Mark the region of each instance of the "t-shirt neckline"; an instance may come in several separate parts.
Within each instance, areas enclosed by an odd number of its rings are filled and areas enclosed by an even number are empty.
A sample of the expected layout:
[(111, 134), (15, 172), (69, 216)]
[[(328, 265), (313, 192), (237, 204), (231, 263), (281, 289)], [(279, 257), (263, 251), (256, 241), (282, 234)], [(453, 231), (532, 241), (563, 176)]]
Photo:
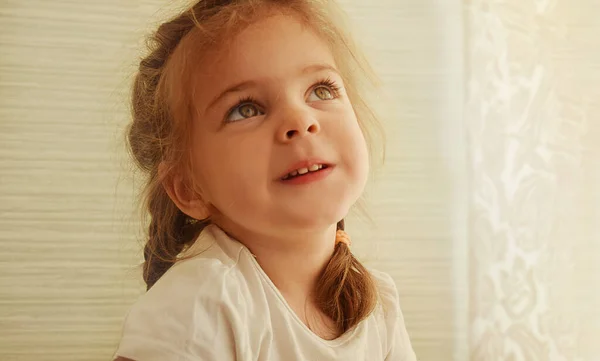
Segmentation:
[(353, 328), (336, 338), (331, 340), (324, 339), (312, 331), (299, 317), (289, 304), (283, 295), (264, 271), (250, 250), (243, 244), (229, 235), (217, 226), (213, 226), (217, 229), (218, 236), (222, 237), (231, 242), (237, 243), (242, 249), (242, 251), (252, 264), (262, 279), (270, 288), (286, 311), (305, 333), (318, 342), (330, 347), (337, 347), (342, 345), (349, 341), (357, 331), (359, 327), (363, 327), (363, 322), (361, 322)]

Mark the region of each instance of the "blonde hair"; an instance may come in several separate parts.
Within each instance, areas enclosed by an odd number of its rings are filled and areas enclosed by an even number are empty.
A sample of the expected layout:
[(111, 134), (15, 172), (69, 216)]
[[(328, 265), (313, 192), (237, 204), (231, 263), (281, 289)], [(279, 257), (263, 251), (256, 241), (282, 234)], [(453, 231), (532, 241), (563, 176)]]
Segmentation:
[[(143, 204), (149, 217), (148, 239), (144, 249), (144, 279), (148, 289), (175, 263), (183, 250), (193, 243), (199, 233), (211, 220), (194, 220), (179, 210), (166, 193), (163, 184), (165, 179), (190, 166), (188, 130), (195, 111), (192, 100), (195, 87), (203, 85), (194, 83), (191, 76), (208, 50), (230, 39), (260, 17), (275, 12), (290, 14), (299, 18), (329, 45), (344, 82), (346, 90), (368, 144), (373, 145), (373, 138), (379, 129), (377, 118), (368, 106), (360, 91), (366, 83), (375, 78), (370, 68), (343, 30), (341, 12), (331, 0), (200, 0), (179, 15), (161, 25), (148, 41), (149, 54), (141, 60), (134, 82), (132, 94), (132, 120), (127, 133), (129, 149), (134, 160), (147, 177), (143, 193)], [(346, 332), (370, 314), (376, 303), (376, 289), (368, 271), (352, 254), (346, 244), (338, 243), (330, 260), (323, 271), (315, 291), (316, 300), (321, 310), (335, 322), (338, 333)], [(158, 174), (159, 164), (166, 160), (175, 165)], [(344, 220), (337, 224), (338, 229), (344, 229)], [(370, 153), (373, 159), (374, 151), (371, 146)]]

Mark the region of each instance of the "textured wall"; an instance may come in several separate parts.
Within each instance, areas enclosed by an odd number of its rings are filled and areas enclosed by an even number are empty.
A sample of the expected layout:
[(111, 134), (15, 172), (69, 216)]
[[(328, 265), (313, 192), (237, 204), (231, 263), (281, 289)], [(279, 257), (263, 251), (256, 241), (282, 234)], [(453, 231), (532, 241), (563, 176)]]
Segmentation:
[(124, 91), (131, 69), (129, 65), (135, 57), (139, 29), (150, 12), (139, 3), (117, 0), (97, 2), (49, 1), (0, 1), (0, 342), (0, 360), (108, 360), (117, 341), (120, 323), (127, 307), (138, 293), (137, 275), (134, 270), (135, 235), (129, 226), (131, 191), (121, 169), (118, 128), (125, 124), (127, 116)]
[(382, 79), (386, 96), (383, 116), (387, 135), (386, 164), (369, 189), (369, 213), (374, 221), (374, 227), (366, 223), (350, 224), (350, 230), (361, 240), (357, 248), (373, 266), (389, 272), (397, 282), (408, 328), (416, 352), (421, 360), (464, 360), (466, 356), (467, 297), (466, 292), (466, 214), (465, 203), (466, 167), (462, 160), (465, 154), (462, 121), (463, 87), (462, 66), (462, 5), (460, 1), (410, 1), (382, 0), (370, 2), (356, 0), (342, 2), (357, 26), (355, 30)]
[(471, 189), (469, 240), (471, 247), (471, 332), (471, 360), (558, 361), (600, 360), (600, 345), (597, 340), (600, 329), (600, 265), (600, 55), (600, 26), (597, 20), (600, 2), (594, 0), (504, 1), (469, 0), (466, 5), (468, 84), (466, 111)]

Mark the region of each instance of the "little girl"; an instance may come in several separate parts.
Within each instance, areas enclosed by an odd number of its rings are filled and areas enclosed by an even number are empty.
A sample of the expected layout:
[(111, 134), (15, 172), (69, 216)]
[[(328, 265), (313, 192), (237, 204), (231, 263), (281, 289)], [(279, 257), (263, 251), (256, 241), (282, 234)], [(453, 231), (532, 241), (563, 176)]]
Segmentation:
[(366, 269), (352, 254), (343, 219), (362, 192), (368, 177), (369, 154), (365, 137), (374, 118), (361, 97), (359, 84), (367, 69), (336, 21), (339, 10), (329, 0), (201, 0), (181, 15), (161, 25), (152, 38), (150, 54), (141, 61), (133, 90), (133, 119), (128, 135), (131, 154), (149, 179), (144, 192), (149, 218), (149, 239), (145, 248), (144, 279), (149, 289), (131, 309), (126, 318), (116, 360), (154, 361), (231, 360), (243, 361), (416, 360), (406, 331), (394, 282), (387, 274)]

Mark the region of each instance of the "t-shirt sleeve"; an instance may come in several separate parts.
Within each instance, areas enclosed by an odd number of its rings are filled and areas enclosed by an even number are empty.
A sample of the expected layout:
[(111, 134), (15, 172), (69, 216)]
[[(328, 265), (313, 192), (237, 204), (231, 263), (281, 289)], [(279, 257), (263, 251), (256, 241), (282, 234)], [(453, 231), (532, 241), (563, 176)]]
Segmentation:
[(145, 294), (132, 306), (124, 321), (122, 339), (115, 355), (138, 361), (184, 361), (201, 360), (205, 361), (220, 360), (236, 360), (235, 346), (230, 305), (242, 301), (234, 299), (223, 299), (223, 297), (230, 297), (232, 293), (223, 291), (224, 285), (223, 272), (208, 272), (204, 275), (202, 283), (198, 284), (198, 278), (189, 275), (192, 270), (182, 267), (166, 274)]
[(399, 296), (394, 280), (386, 273), (375, 271), (371, 271), (378, 286), (381, 302), (383, 309), (387, 332), (386, 331), (387, 338), (385, 354), (385, 361), (418, 361), (412, 346), (405, 324), (403, 315), (400, 307)]

